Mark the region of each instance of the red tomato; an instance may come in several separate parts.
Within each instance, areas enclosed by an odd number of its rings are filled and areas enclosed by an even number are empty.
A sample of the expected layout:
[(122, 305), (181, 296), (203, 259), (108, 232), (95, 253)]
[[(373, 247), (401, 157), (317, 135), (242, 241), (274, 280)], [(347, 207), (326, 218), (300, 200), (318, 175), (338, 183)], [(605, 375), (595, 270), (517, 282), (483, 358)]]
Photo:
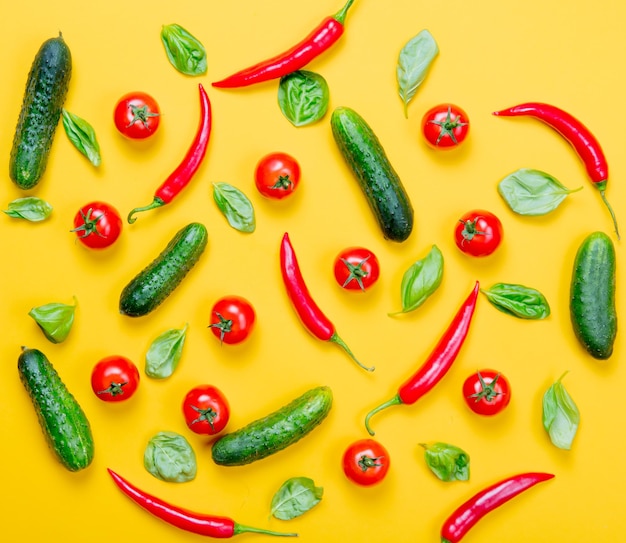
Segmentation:
[(477, 372), (469, 376), (463, 384), (463, 395), (466, 402), (470, 409), (476, 413), (482, 415), (490, 416), (499, 413), (510, 403), (511, 393), (509, 382), (501, 373), (489, 369), (485, 369)]
[(219, 389), (210, 385), (200, 385), (190, 390), (184, 398), (182, 408), (187, 426), (194, 432), (199, 434), (215, 435), (224, 429), (228, 422), (230, 414), (229, 405), (227, 399)]
[(160, 118), (159, 106), (154, 98), (148, 94), (143, 92), (131, 92), (121, 97), (116, 104), (114, 111), (114, 123), (119, 132), (130, 139), (144, 139), (153, 135), (159, 126)]
[(258, 190), (262, 195), (268, 198), (280, 200), (292, 194), (296, 189), (299, 183), (301, 174), (300, 166), (295, 158), (285, 153), (276, 152), (267, 155), (258, 162), (255, 172), (255, 183)]
[(110, 246), (117, 240), (122, 230), (122, 220), (119, 213), (116, 208), (107, 203), (99, 201), (94, 201), (83, 206), (76, 214), (74, 218), (74, 228), (70, 231), (75, 232), (81, 242), (86, 246), (93, 249), (102, 249)]
[(376, 484), (382, 481), (385, 477), (388, 471), (390, 463), (389, 456), (384, 446), (377, 441), (369, 438), (356, 441), (349, 446), (346, 450), (343, 457), (343, 470), (348, 479), (360, 485), (367, 486)]
[(334, 276), (339, 285), (348, 290), (357, 290), (364, 291), (368, 289), (378, 280), (380, 273), (379, 261), (373, 252), (365, 248), (359, 247), (350, 247), (340, 252), (335, 259), (334, 264)]
[(460, 250), (469, 255), (478, 257), (487, 256), (494, 252), (501, 243), (503, 234), (503, 228), (501, 222), (493, 213), (483, 210), (474, 210), (463, 215), (457, 224), (455, 230), (455, 241)]
[(117, 355), (113, 355), (102, 359), (93, 367), (91, 378), (91, 383), (92, 389), (98, 398), (106, 402), (119, 402), (129, 399), (137, 390), (140, 379), (140, 375), (138, 370), (134, 363), (125, 357)]
[(217, 338), (219, 338), (221, 343), (236, 344), (245, 340), (253, 330), (255, 321), (255, 312), (251, 304), (244, 298), (239, 296), (231, 295), (219, 299), (214, 305), (211, 312), (211, 321), (209, 327)]
[(452, 104), (442, 104), (434, 107), (427, 111), (422, 120), (422, 131), (427, 142), (431, 147), (441, 149), (450, 149), (458, 146), (466, 139), (469, 129), (469, 119), (466, 113), (459, 107)]

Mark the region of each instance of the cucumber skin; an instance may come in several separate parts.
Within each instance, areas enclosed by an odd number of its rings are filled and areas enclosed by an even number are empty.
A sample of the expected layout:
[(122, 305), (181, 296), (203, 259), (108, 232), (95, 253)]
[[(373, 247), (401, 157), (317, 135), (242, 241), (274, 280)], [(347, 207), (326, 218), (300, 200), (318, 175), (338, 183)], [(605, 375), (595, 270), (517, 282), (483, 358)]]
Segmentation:
[(18, 368), (20, 379), (32, 401), (47, 442), (62, 464), (70, 471), (78, 471), (90, 466), (94, 456), (94, 442), (89, 422), (83, 410), (69, 391), (48, 359), (41, 351), (34, 349), (24, 349), (18, 358)]
[(9, 176), (20, 189), (27, 190), (34, 188), (38, 183), (46, 168), (50, 150), (68, 90), (72, 67), (71, 53), (61, 35), (44, 41), (35, 57), (28, 76), (23, 100), (14, 136), (9, 163)]
[(137, 317), (146, 315), (155, 309), (170, 295), (196, 263), (207, 246), (208, 236), (206, 228), (203, 224), (194, 222), (187, 225), (179, 230), (159, 255), (127, 284), (121, 292), (119, 304), (119, 310), (121, 314), (133, 317)]
[(217, 440), (212, 446), (212, 458), (216, 464), (224, 466), (238, 466), (248, 464), (276, 453), (295, 443), (308, 434), (326, 418), (332, 406), (333, 400), (332, 390), (324, 385), (310, 390), (283, 407), (267, 416), (252, 422), (236, 431), (225, 435)]
[(355, 176), (382, 231), (385, 239), (398, 242), (405, 241), (412, 232), (414, 220), (413, 208), (401, 180), (391, 164), (377, 136), (363, 118), (355, 111), (346, 107), (338, 107), (332, 112), (331, 125), (333, 136), (342, 155)]
[(575, 259), (570, 292), (570, 315), (576, 337), (591, 356), (599, 360), (607, 359), (611, 356), (617, 332), (617, 319), (615, 302), (616, 272), (615, 250), (612, 240), (604, 232), (594, 232), (585, 238), (578, 250)]

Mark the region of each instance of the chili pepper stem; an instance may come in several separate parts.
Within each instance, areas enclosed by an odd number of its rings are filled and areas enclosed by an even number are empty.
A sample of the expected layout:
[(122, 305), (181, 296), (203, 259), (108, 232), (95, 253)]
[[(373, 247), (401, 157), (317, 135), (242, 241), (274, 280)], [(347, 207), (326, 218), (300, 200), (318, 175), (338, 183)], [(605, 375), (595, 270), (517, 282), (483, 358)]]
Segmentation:
[(330, 341), (338, 345), (351, 357), (353, 361), (363, 369), (370, 372), (374, 371), (376, 367), (372, 366), (370, 367), (366, 366), (357, 359), (348, 346), (335, 332), (331, 337)]
[(233, 535), (237, 535), (243, 533), (249, 532), (250, 533), (256, 533), (268, 535), (272, 536), (285, 537), (297, 537), (299, 533), (279, 532), (257, 528), (244, 525), (235, 522), (234, 531)]
[(610, 214), (613, 221), (615, 232), (618, 240), (620, 240), (620, 236), (618, 228), (617, 221), (615, 214), (612, 207), (608, 201), (605, 194), (605, 190), (602, 188), (600, 188), (599, 191), (602, 199), (604, 203), (608, 209)]
[(127, 220), (129, 224), (133, 224), (137, 219), (133, 216), (137, 213), (157, 208), (166, 204), (161, 198), (155, 197), (153, 201), (149, 205), (141, 207), (134, 208), (128, 215)]
[(371, 436), (375, 436), (375, 432), (371, 429), (370, 422), (371, 417), (375, 414), (387, 408), (395, 405), (399, 405), (403, 403), (399, 395), (395, 395), (394, 397), (373, 409), (366, 415), (365, 420), (365, 426), (368, 432)]
[(354, 0), (348, 0), (342, 9), (333, 16), (334, 19), (343, 25), (344, 24), (346, 15), (348, 10), (351, 6), (353, 4)]

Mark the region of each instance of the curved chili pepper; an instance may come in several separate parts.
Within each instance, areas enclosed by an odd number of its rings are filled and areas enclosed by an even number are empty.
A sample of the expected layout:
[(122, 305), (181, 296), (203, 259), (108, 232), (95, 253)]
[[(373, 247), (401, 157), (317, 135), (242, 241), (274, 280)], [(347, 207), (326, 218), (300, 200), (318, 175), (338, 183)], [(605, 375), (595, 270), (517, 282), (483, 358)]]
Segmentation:
[(195, 137), (184, 158), (178, 166), (158, 188), (155, 193), (152, 203), (146, 206), (133, 209), (129, 214), (127, 219), (132, 225), (136, 220), (134, 214), (156, 208), (170, 203), (187, 185), (198, 169), (206, 153), (210, 136), (212, 123), (211, 106), (208, 96), (202, 85), (199, 83), (200, 105), (201, 109), (200, 122)]
[(553, 474), (538, 472), (529, 472), (512, 476), (490, 486), (479, 492), (455, 510), (444, 523), (441, 530), (441, 543), (458, 543), (473, 526), (485, 515), (524, 491), (539, 483), (554, 478)]
[(136, 503), (154, 516), (180, 529), (204, 536), (216, 538), (229, 538), (245, 532), (251, 532), (274, 536), (287, 537), (296, 537), (297, 533), (276, 532), (242, 525), (227, 517), (202, 514), (193, 512), (170, 504), (137, 488), (108, 467), (107, 470), (120, 490)]
[(399, 387), (397, 394), (392, 398), (370, 411), (365, 418), (365, 425), (370, 435), (375, 435), (369, 424), (372, 415), (390, 406), (404, 404), (409, 405), (414, 403), (433, 388), (445, 375), (455, 360), (467, 336), (479, 293), (479, 283), (477, 280), (474, 287), (459, 309), (445, 332), (427, 359), (417, 371)]
[(354, 0), (348, 0), (342, 9), (334, 15), (326, 18), (301, 41), (288, 50), (269, 59), (242, 70), (222, 80), (212, 83), (213, 87), (224, 88), (233, 88), (242, 87), (282, 77), (300, 69), (331, 47), (344, 34), (344, 23), (347, 12)]
[(288, 295), (301, 321), (311, 334), (320, 340), (333, 342), (342, 347), (351, 358), (362, 368), (368, 371), (373, 371), (375, 367), (368, 367), (359, 362), (344, 341), (339, 337), (333, 324), (320, 309), (311, 296), (307, 286), (304, 281), (296, 256), (287, 233), (285, 233), (282, 240), (280, 254), (281, 271)]
[(493, 115), (505, 117), (518, 116), (531, 116), (545, 123), (559, 133), (574, 149), (585, 166), (589, 178), (599, 191), (603, 201), (608, 209), (614, 224), (616, 235), (620, 238), (616, 217), (614, 212), (605, 195), (608, 178), (608, 164), (602, 149), (598, 141), (588, 128), (577, 119), (567, 112), (555, 106), (537, 102), (528, 102), (504, 110), (493, 112)]

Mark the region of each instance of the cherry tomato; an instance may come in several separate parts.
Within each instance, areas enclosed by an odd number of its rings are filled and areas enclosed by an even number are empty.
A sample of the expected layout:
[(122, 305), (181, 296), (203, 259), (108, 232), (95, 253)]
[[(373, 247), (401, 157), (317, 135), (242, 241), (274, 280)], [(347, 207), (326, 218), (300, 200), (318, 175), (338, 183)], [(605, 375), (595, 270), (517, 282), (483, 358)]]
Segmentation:
[(422, 131), (427, 142), (431, 147), (439, 149), (449, 149), (454, 148), (461, 144), (466, 138), (470, 127), (469, 118), (465, 112), (459, 107), (452, 104), (442, 104), (434, 107), (427, 111), (422, 120)]
[(182, 409), (187, 426), (195, 433), (200, 434), (214, 435), (223, 430), (227, 424), (230, 416), (229, 404), (226, 398), (218, 388), (210, 385), (200, 385), (190, 390), (183, 399)]
[(156, 131), (160, 122), (160, 112), (158, 104), (154, 98), (148, 94), (143, 92), (131, 92), (121, 97), (116, 104), (114, 111), (114, 123), (119, 132), (129, 139), (144, 139), (153, 135)]
[(360, 485), (367, 486), (376, 484), (382, 481), (385, 477), (388, 471), (390, 463), (389, 456), (384, 446), (377, 441), (369, 438), (356, 441), (350, 445), (346, 450), (343, 457), (343, 470), (348, 479)]
[(219, 338), (221, 343), (236, 344), (245, 340), (253, 330), (255, 321), (255, 312), (251, 304), (245, 298), (238, 296), (232, 295), (221, 298), (215, 303), (211, 312), (211, 319), (209, 327), (217, 338)]
[(113, 355), (104, 358), (97, 363), (92, 370), (91, 381), (92, 389), (98, 398), (106, 402), (118, 402), (127, 400), (136, 393), (140, 379), (140, 375), (138, 370), (134, 363), (125, 357), (117, 355)]
[(503, 234), (503, 228), (500, 220), (493, 213), (483, 210), (473, 210), (463, 215), (459, 220), (455, 229), (455, 241), (460, 250), (469, 255), (478, 257), (487, 256), (493, 253), (501, 243)]
[(350, 247), (340, 252), (335, 259), (334, 264), (334, 276), (339, 285), (348, 290), (355, 290), (366, 291), (378, 280), (380, 273), (379, 261), (373, 252), (365, 248), (359, 247)]
[(70, 231), (75, 232), (81, 242), (86, 246), (93, 249), (103, 249), (108, 247), (116, 241), (121, 233), (123, 222), (117, 209), (111, 205), (107, 203), (99, 201), (95, 201), (85, 205), (79, 209), (74, 218), (74, 228)]
[(485, 369), (477, 372), (469, 376), (465, 381), (463, 385), (463, 395), (466, 402), (472, 411), (480, 415), (491, 416), (501, 412), (509, 404), (511, 396), (511, 391), (509, 381), (500, 373), (489, 369)]
[(268, 198), (280, 200), (292, 194), (296, 189), (299, 183), (301, 175), (300, 167), (296, 159), (285, 153), (277, 152), (266, 155), (258, 162), (255, 172), (255, 183), (260, 194)]

